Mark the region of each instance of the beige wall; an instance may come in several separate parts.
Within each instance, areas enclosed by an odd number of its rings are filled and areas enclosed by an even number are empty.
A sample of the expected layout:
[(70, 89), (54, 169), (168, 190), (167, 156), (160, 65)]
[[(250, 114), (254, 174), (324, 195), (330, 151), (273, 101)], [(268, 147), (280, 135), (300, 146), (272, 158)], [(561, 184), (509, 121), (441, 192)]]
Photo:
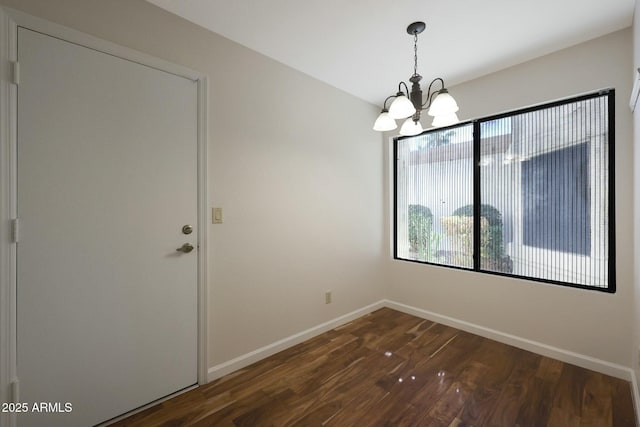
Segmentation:
[(577, 289), (392, 260), (388, 254), (389, 281), (386, 292), (389, 299), (495, 330), (625, 366), (630, 366), (629, 339), (632, 327), (633, 273), (633, 148), (631, 116), (628, 104), (630, 89), (631, 30), (626, 29), (451, 88), (461, 108), (461, 119), (470, 119), (609, 87), (616, 88), (616, 159), (617, 293), (611, 294)]
[[(633, 299), (634, 303), (633, 334), (631, 353), (632, 353), (632, 362), (631, 367), (635, 370), (636, 376), (636, 381), (640, 380), (640, 371), (639, 367), (640, 363), (639, 355), (640, 349), (640, 262), (636, 259), (640, 253), (640, 140), (640, 104), (638, 104), (633, 114), (633, 128), (634, 154), (633, 158), (634, 170), (633, 178), (634, 182), (634, 237), (636, 253), (634, 255), (635, 262), (634, 279), (634, 290)], [(640, 9), (636, 3), (633, 28), (633, 61), (630, 71), (630, 80), (635, 80), (638, 76), (637, 70), (640, 66)], [(636, 402), (639, 406), (640, 402)]]
[[(209, 75), (209, 194), (211, 205), (224, 208), (224, 224), (210, 226), (210, 302), (210, 367), (380, 300), (383, 296), (383, 258), (382, 173), (383, 148), (380, 136), (370, 129), (378, 108), (139, 0), (0, 0), (5, 5), (196, 70)], [(325, 289), (333, 290), (333, 304), (324, 305)]]

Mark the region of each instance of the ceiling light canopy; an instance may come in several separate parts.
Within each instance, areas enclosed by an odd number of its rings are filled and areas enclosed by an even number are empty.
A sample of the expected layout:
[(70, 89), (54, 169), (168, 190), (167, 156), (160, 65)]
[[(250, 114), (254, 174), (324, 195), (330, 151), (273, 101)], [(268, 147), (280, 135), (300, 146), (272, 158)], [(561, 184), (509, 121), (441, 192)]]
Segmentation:
[[(444, 86), (444, 81), (440, 78), (435, 78), (429, 85), (426, 99), (423, 103), (423, 94), (419, 84), (422, 78), (417, 72), (417, 44), (418, 36), (426, 27), (425, 22), (414, 22), (407, 27), (407, 33), (414, 36), (414, 72), (409, 80), (412, 85), (410, 93), (406, 83), (402, 80), (398, 85), (397, 93), (386, 98), (381, 112), (374, 124), (373, 129), (377, 131), (389, 131), (397, 128), (396, 120), (405, 120), (400, 130), (400, 135), (406, 136), (415, 135), (424, 132), (420, 123), (421, 111), (426, 110), (428, 115), (433, 117), (432, 126), (436, 127), (447, 126), (459, 122), (456, 112), (460, 109), (455, 100)], [(441, 89), (435, 91), (434, 84), (441, 84)], [(388, 109), (386, 103), (393, 99)]]

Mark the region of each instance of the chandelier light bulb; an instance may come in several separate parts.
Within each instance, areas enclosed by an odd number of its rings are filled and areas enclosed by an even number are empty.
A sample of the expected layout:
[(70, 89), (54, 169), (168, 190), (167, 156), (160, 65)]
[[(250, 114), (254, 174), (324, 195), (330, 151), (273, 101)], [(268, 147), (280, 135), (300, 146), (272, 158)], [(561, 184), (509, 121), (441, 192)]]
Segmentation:
[(396, 119), (403, 119), (411, 116), (417, 111), (412, 103), (406, 96), (402, 94), (397, 96), (390, 106), (389, 110), (389, 114), (391, 118)]
[(417, 135), (423, 132), (423, 129), (419, 121), (414, 121), (412, 117), (410, 117), (405, 120), (400, 130), (400, 135), (405, 136), (412, 136)]
[(431, 106), (428, 111), (428, 115), (435, 117), (455, 113), (459, 110), (459, 108), (454, 98), (450, 95), (446, 89), (442, 89), (432, 102)]
[(389, 114), (387, 110), (383, 110), (374, 123), (373, 130), (378, 131), (388, 131), (396, 129), (397, 125), (395, 121)]

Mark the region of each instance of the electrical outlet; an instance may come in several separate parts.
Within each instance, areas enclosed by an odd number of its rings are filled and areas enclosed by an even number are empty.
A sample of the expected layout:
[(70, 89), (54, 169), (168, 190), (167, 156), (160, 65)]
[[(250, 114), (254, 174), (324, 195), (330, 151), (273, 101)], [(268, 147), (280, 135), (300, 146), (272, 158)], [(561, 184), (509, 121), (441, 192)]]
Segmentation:
[(325, 304), (330, 304), (332, 301), (332, 294), (330, 290), (325, 292)]

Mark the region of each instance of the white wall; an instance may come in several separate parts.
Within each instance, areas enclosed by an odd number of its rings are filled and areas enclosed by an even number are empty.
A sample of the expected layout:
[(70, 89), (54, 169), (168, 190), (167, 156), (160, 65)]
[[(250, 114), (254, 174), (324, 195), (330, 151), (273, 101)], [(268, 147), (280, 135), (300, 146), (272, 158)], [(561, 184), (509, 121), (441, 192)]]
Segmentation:
[[(637, 257), (640, 252), (640, 102), (633, 113), (633, 136), (634, 150), (633, 157), (634, 171), (633, 175), (634, 185), (634, 245), (636, 253), (633, 258), (637, 261), (634, 263), (634, 276), (633, 299), (634, 303), (633, 334), (631, 353), (632, 353), (632, 362), (631, 366), (635, 371), (637, 382), (640, 378), (640, 309), (640, 264), (637, 260)], [(638, 75), (637, 69), (640, 67), (640, 9), (636, 1), (633, 29), (633, 62), (630, 68), (630, 80), (636, 79)], [(635, 385), (640, 388), (640, 383)], [(640, 405), (639, 401), (636, 405)]]
[[(629, 338), (632, 330), (633, 272), (633, 164), (632, 125), (628, 102), (631, 85), (630, 73), (631, 30), (627, 29), (449, 88), (461, 107), (460, 119), (480, 117), (608, 87), (616, 88), (616, 219), (617, 293), (610, 294), (527, 281), (392, 260), (391, 251), (387, 258), (389, 277), (386, 295), (391, 300), (520, 337), (624, 366), (630, 366)], [(387, 197), (392, 193), (392, 180), (387, 169)], [(387, 224), (391, 224), (391, 216), (387, 210)]]
[[(375, 107), (140, 0), (0, 0), (2, 4), (205, 73), (209, 76), (209, 195), (212, 206), (224, 208), (224, 224), (210, 226), (209, 326), (210, 366), (221, 363), (380, 300), (383, 296), (384, 262), (382, 199), (383, 177), (383, 146), (380, 135), (370, 129), (378, 111)], [(325, 289), (333, 290), (333, 304), (324, 305)]]

